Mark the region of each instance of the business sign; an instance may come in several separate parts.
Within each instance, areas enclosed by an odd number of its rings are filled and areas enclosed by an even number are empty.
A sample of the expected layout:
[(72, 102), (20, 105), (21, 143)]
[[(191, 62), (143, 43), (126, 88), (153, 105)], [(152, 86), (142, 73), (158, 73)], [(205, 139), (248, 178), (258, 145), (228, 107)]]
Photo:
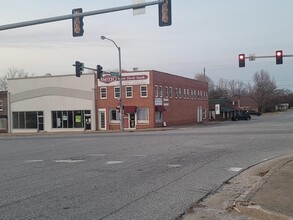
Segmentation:
[(216, 104), (215, 107), (216, 116), (217, 115), (221, 114), (220, 113), (220, 104)]
[[(149, 72), (134, 72), (132, 73), (122, 73), (122, 80), (123, 86), (128, 85), (146, 85), (150, 83), (150, 81)], [(120, 77), (109, 74), (104, 74), (99, 81), (98, 86), (100, 87), (111, 86), (115, 86), (119, 85)]]

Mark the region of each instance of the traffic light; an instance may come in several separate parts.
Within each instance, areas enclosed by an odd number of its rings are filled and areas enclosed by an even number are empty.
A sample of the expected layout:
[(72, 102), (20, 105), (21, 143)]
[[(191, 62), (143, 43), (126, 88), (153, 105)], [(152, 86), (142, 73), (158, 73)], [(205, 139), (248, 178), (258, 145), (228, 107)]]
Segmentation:
[(97, 65), (97, 78), (100, 79), (101, 79), (103, 72), (103, 67), (101, 65)]
[(245, 67), (245, 54), (239, 54), (238, 59), (239, 57), (239, 67)]
[(166, 26), (170, 26), (172, 23), (171, 4), (171, 0), (164, 0), (164, 2), (160, 4), (159, 5), (159, 26), (161, 27)]
[[(83, 16), (78, 16), (80, 17), (76, 17), (72, 18), (72, 23), (73, 37), (75, 37), (82, 36), (84, 32), (83, 25), (84, 25), (83, 20)], [(82, 13), (82, 8), (72, 9), (72, 14), (77, 14)]]
[(78, 61), (76, 61), (75, 64), (76, 77), (80, 77), (81, 74), (82, 76), (82, 72), (84, 69), (84, 63), (82, 63)]
[(276, 50), (276, 64), (283, 64), (283, 54), (282, 50), (278, 50), (277, 52)]

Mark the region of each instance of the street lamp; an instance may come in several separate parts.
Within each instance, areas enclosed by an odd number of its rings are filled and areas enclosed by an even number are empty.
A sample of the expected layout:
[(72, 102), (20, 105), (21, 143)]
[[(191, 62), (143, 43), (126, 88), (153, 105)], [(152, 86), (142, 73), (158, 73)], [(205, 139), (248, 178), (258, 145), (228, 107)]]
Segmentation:
[(105, 40), (105, 39), (110, 41), (115, 45), (118, 50), (119, 58), (119, 79), (120, 95), (120, 106), (119, 104), (120, 110), (120, 130), (122, 131), (124, 130), (123, 123), (123, 110), (122, 93), (122, 81), (121, 64), (121, 49), (115, 42), (115, 41), (104, 36), (101, 36), (101, 39), (104, 40)]

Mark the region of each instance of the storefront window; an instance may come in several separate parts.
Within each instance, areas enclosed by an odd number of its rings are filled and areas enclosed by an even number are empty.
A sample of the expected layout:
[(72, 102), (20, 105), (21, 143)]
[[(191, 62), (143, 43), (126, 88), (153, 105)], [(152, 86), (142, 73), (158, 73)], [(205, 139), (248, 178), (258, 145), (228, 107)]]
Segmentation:
[(13, 121), (13, 128), (16, 129), (36, 129), (37, 127), (37, 112), (14, 112), (12, 113)]
[(90, 115), (90, 110), (82, 110), (78, 111), (52, 111), (52, 128), (84, 128), (84, 120), (85, 114)]
[(149, 123), (149, 109), (147, 108), (138, 108), (137, 111), (137, 119), (138, 123)]

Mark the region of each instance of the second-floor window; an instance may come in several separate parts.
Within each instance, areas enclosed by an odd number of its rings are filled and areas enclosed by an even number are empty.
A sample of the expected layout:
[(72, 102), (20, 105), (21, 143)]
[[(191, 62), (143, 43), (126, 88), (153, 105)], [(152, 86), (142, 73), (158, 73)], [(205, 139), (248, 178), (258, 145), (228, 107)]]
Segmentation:
[(101, 87), (100, 90), (100, 98), (102, 99), (106, 99), (107, 97), (107, 88), (105, 87)]
[(142, 85), (141, 87), (140, 85), (140, 96), (143, 97), (147, 97), (148, 95), (147, 90), (147, 86), (146, 85)]
[(114, 87), (114, 98), (120, 98), (120, 87)]
[(133, 93), (132, 86), (126, 86), (126, 98), (132, 98), (133, 97)]
[(3, 105), (3, 101), (1, 99), (0, 102), (0, 111), (3, 111), (4, 109)]
[(158, 85), (155, 85), (155, 97), (158, 97)]

